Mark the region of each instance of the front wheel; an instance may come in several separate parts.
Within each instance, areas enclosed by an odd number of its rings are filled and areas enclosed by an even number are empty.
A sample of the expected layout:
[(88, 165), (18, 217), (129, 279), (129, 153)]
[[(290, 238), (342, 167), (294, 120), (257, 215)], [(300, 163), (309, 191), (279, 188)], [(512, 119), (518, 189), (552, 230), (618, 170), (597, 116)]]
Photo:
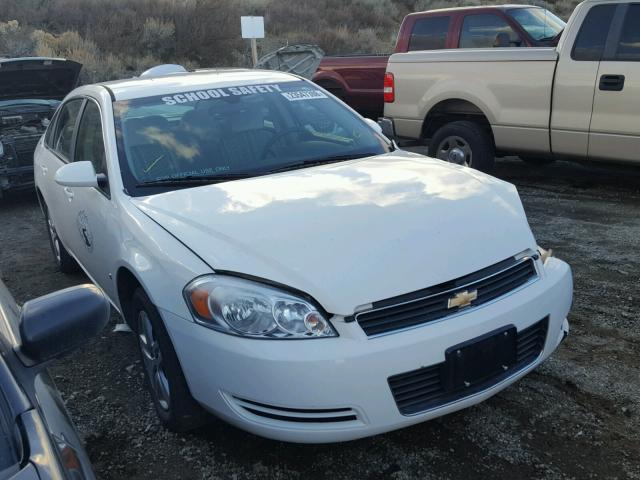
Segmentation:
[(163, 322), (157, 310), (143, 290), (139, 289), (133, 294), (132, 305), (132, 314), (135, 322), (139, 348), (146, 378), (157, 414), (163, 424), (172, 431), (183, 432), (197, 428), (207, 423), (208, 416), (202, 408), (192, 397), (175, 351)]
[(453, 163), (473, 168), (485, 172), (490, 172), (494, 169), (495, 153), (492, 139), (488, 131), (479, 124), (469, 121), (456, 121), (444, 125), (436, 131), (429, 143), (429, 156)]

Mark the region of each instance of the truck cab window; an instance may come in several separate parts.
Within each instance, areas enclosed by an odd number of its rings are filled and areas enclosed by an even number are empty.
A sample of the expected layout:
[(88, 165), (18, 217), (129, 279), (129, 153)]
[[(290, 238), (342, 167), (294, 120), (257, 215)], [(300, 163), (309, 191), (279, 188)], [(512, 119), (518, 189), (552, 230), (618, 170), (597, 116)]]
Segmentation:
[(459, 48), (482, 48), (505, 47), (516, 47), (521, 45), (522, 41), (506, 20), (494, 14), (475, 14), (471, 15), (467, 15), (464, 19), (460, 39)]
[(616, 53), (615, 60), (622, 61), (640, 61), (640, 4), (631, 4), (626, 14), (621, 36)]
[(578, 61), (600, 61), (602, 56), (611, 24), (614, 13), (618, 5), (615, 4), (593, 6), (590, 10), (585, 19), (577, 36), (572, 52), (571, 59)]
[(434, 50), (446, 48), (446, 43), (450, 20), (449, 16), (436, 16), (419, 19), (415, 22), (411, 34), (408, 51), (423, 50)]

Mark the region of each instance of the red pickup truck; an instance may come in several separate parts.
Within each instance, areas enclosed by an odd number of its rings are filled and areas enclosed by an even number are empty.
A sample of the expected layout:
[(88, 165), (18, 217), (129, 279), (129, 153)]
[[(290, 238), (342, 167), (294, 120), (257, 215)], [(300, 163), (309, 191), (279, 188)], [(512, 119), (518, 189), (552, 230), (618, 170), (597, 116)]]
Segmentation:
[[(409, 14), (404, 18), (397, 38), (394, 53), (422, 50), (469, 48), (517, 47), (532, 47), (555, 46), (565, 26), (565, 22), (544, 8), (527, 5), (505, 5), (499, 6), (465, 7), (435, 10)], [(331, 56), (323, 58), (312, 80), (343, 100), (363, 115), (376, 119), (382, 115), (384, 106), (383, 95), (384, 78), (389, 54), (376, 55)]]

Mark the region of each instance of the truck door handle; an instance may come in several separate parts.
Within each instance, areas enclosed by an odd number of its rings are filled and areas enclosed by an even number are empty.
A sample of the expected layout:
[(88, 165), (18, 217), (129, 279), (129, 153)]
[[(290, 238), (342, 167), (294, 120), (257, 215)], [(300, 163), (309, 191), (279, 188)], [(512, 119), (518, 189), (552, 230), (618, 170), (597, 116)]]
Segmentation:
[(74, 197), (74, 194), (72, 190), (68, 187), (65, 187), (64, 190), (65, 195), (66, 195), (70, 202)]
[(602, 75), (600, 78), (599, 89), (602, 91), (622, 91), (624, 87), (625, 79), (625, 75)]

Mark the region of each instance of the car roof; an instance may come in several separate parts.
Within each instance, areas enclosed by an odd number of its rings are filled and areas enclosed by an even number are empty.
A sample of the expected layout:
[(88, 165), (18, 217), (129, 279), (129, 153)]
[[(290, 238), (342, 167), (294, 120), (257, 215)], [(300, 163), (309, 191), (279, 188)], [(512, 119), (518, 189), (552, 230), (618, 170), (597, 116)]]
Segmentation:
[(504, 11), (512, 9), (521, 8), (543, 8), (537, 5), (523, 4), (507, 4), (503, 5), (480, 5), (474, 6), (456, 7), (452, 7), (437, 9), (426, 11), (414, 13), (410, 15), (423, 15), (438, 12), (438, 13), (447, 12), (467, 11), (472, 10), (502, 10)]
[(108, 89), (115, 101), (162, 95), (167, 95), (194, 90), (236, 86), (262, 84), (282, 82), (301, 81), (302, 79), (294, 75), (282, 72), (267, 70), (239, 69), (204, 69), (191, 72), (185, 72), (154, 76), (137, 77), (98, 84)]

